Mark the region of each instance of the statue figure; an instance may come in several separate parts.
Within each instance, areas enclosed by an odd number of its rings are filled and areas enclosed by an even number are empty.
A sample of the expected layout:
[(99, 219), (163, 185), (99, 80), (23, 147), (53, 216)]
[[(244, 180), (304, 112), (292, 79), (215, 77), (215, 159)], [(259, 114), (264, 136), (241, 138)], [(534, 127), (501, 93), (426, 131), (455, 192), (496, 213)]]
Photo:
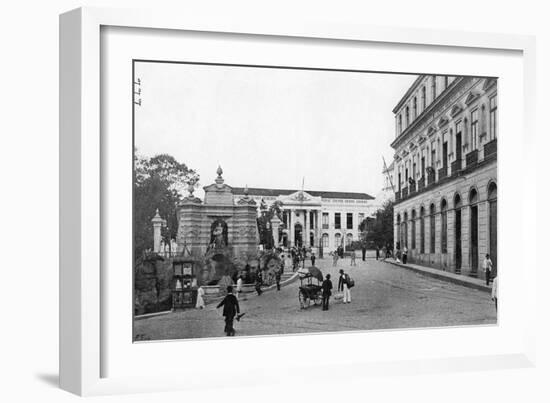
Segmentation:
[(227, 227), (224, 221), (219, 219), (212, 224), (211, 231), (211, 238), (210, 243), (207, 250), (214, 249), (223, 248), (227, 246)]

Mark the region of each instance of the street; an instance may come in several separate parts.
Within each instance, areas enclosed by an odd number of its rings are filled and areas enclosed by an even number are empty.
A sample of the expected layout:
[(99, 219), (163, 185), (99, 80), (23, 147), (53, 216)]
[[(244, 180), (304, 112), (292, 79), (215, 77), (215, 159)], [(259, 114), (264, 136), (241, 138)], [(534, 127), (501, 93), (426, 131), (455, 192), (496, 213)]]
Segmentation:
[[(418, 274), (402, 268), (370, 258), (365, 263), (358, 257), (356, 266), (350, 266), (350, 259), (340, 260), (337, 267), (332, 267), (332, 259), (317, 259), (317, 265), (325, 275), (330, 272), (335, 294), (338, 282), (338, 270), (342, 268), (355, 279), (355, 287), (351, 289), (352, 303), (344, 304), (331, 298), (329, 311), (322, 311), (321, 306), (310, 305), (308, 309), (300, 309), (298, 297), (299, 279), (278, 291), (270, 290), (259, 296), (250, 293), (244, 301), (242, 297), (240, 303), (241, 312), (247, 312), (240, 322), (235, 322), (236, 336), (242, 336), (362, 330), (432, 327), (489, 324), (496, 324), (496, 313), (489, 294), (484, 292)], [(192, 309), (141, 319), (135, 321), (135, 335), (137, 340), (152, 340), (213, 337), (224, 337), (224, 323), (220, 309), (215, 309), (216, 303), (212, 303), (202, 310)]]

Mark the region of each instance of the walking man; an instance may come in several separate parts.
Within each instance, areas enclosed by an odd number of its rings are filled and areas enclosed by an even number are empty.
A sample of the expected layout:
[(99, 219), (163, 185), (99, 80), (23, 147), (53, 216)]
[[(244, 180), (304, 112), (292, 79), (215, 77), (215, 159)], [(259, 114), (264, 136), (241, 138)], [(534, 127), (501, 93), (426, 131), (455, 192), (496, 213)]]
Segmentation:
[(351, 251), (350, 260), (350, 266), (356, 266), (356, 259), (355, 250), (353, 250)]
[(315, 263), (316, 257), (314, 252), (312, 252), (311, 255), (311, 260), (312, 266), (315, 266)]
[(240, 313), (239, 303), (237, 299), (233, 293), (233, 287), (228, 285), (227, 290), (227, 294), (221, 302), (217, 305), (217, 309), (223, 306), (223, 315), (225, 318), (225, 328), (224, 330), (227, 336), (235, 336), (235, 331), (233, 327), (233, 322), (236, 315)]
[(379, 245), (376, 245), (376, 260), (379, 260), (380, 256), (380, 249)]
[(349, 277), (344, 271), (342, 268), (339, 272), (340, 274), (338, 285), (338, 292), (342, 291), (343, 293), (343, 303), (351, 303), (351, 295), (349, 287), (348, 288)]
[(242, 291), (242, 286), (243, 282), (242, 275), (239, 275), (237, 279), (236, 285), (237, 295), (237, 299), (240, 299)]
[(407, 264), (407, 259), (408, 249), (406, 245), (405, 245), (403, 249), (402, 260), (403, 260), (403, 264)]
[(276, 286), (277, 290), (280, 291), (281, 271), (282, 270), (278, 270), (275, 274)]
[(485, 258), (482, 264), (482, 266), (485, 272), (486, 284), (487, 285), (489, 285), (489, 282), (491, 278), (492, 266), (492, 262), (489, 254), (486, 254)]
[(366, 245), (363, 243), (361, 248), (362, 252), (362, 261), (365, 261), (366, 257)]
[(262, 283), (263, 285), (262, 277), (260, 269), (258, 269), (256, 273), (256, 278), (255, 289), (259, 297), (262, 293), (264, 292), (261, 289)]
[(323, 311), (327, 311), (329, 308), (329, 299), (331, 295), (331, 291), (333, 286), (331, 281), (330, 278), (331, 278), (330, 274), (327, 274), (325, 279), (322, 284), (322, 293)]

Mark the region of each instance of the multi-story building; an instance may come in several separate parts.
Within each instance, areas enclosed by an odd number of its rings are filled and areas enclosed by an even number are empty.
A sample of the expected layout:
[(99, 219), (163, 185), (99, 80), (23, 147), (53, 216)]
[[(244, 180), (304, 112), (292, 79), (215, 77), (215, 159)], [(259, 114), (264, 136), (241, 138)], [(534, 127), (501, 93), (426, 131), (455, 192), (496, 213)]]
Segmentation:
[(394, 160), (395, 196), (394, 219), (394, 236), (396, 247), (407, 247), (410, 262), (477, 277), (482, 275), (481, 264), (486, 254), (490, 255), (495, 268), (497, 263), (497, 140), (498, 136), (497, 79), (491, 78), (420, 75), (392, 111), (395, 115), (396, 137), (391, 145), (395, 151)]
[(332, 250), (341, 245), (348, 245), (360, 239), (359, 225), (364, 219), (374, 213), (373, 197), (364, 193), (317, 191), (305, 191), (281, 189), (251, 188), (232, 188), (235, 200), (242, 198), (246, 194), (257, 202), (259, 207), (264, 202), (267, 207), (276, 201), (281, 202), (283, 213), (284, 227), (281, 242), (286, 247), (298, 245), (316, 248), (322, 246), (324, 250)]

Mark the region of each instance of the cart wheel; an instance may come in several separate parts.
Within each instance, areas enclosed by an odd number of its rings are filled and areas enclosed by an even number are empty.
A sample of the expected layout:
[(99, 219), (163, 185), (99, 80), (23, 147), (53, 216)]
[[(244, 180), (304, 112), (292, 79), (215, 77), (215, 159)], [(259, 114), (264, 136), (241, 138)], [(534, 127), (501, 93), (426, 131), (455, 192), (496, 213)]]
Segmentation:
[(304, 309), (308, 307), (310, 303), (310, 301), (307, 297), (304, 292), (300, 291), (299, 292), (299, 297), (300, 305), (301, 309)]

